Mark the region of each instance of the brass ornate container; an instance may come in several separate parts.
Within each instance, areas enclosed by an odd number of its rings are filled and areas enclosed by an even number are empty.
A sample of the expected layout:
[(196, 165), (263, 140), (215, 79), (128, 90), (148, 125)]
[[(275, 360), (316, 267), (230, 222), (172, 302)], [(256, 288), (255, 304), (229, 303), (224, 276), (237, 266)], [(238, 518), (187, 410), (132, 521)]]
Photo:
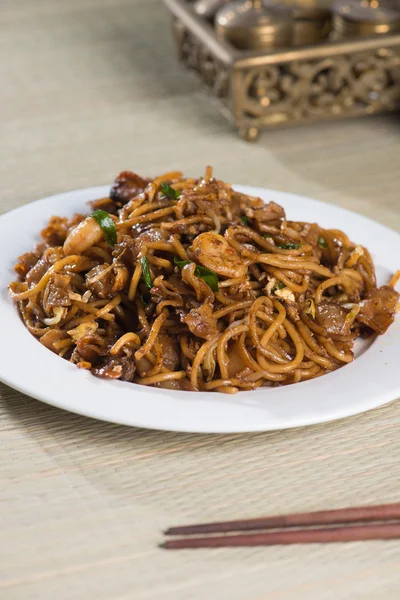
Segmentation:
[(322, 120), (361, 116), (400, 109), (400, 34), (385, 34), (364, 38), (322, 43), (310, 46), (274, 50), (240, 51), (226, 41), (218, 39), (215, 31), (210, 24), (196, 16), (190, 3), (185, 0), (164, 0), (173, 15), (173, 29), (180, 59), (187, 68), (197, 73), (212, 96), (216, 98), (223, 113), (234, 125), (242, 137), (248, 140), (255, 140), (261, 130), (279, 126)]
[(331, 29), (332, 16), (331, 9), (316, 0), (295, 0), (289, 4), (293, 7), (294, 28), (293, 37), (293, 45), (298, 47), (301, 46), (316, 44), (327, 39)]
[(292, 12), (289, 7), (266, 2), (262, 0), (238, 0), (228, 3), (216, 13), (215, 26), (217, 37), (228, 41), (236, 48), (246, 50), (265, 50), (290, 46), (292, 42), (293, 32), (293, 23)]

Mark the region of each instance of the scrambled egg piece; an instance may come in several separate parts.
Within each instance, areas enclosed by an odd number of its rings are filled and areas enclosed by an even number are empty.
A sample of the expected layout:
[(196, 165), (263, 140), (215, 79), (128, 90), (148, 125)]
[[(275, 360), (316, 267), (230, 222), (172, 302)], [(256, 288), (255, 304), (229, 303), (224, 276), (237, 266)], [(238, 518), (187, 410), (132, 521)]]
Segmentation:
[(286, 287), (281, 289), (276, 289), (274, 293), (275, 295), (284, 300), (289, 300), (294, 302), (295, 301), (295, 297), (293, 293), (289, 288)]

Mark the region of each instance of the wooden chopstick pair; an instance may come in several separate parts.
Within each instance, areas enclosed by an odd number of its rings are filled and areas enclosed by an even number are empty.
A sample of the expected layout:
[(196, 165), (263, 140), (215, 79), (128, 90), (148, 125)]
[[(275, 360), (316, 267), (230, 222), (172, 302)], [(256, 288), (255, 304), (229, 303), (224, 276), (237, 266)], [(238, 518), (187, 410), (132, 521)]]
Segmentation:
[[(396, 539), (400, 539), (400, 503), (382, 505), (340, 509), (260, 518), (172, 527), (165, 531), (166, 536), (201, 536), (199, 537), (185, 537), (166, 541), (160, 546), (166, 549), (206, 548), (244, 546), (260, 546), (290, 544), (323, 543)], [(248, 532), (257, 530), (257, 533), (244, 533), (229, 535), (233, 532)], [(275, 530), (265, 533), (259, 532), (263, 530)]]

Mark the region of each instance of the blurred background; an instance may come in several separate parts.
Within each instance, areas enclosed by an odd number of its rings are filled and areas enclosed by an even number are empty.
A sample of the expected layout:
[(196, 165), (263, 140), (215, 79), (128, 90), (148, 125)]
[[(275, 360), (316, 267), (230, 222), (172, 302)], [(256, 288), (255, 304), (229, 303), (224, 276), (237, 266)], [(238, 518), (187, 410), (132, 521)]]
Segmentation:
[(258, 185), (300, 193), (345, 206), (372, 216), (371, 200), (382, 205), (382, 210), (373, 217), (388, 225), (399, 224), (398, 203), (392, 189), (397, 186), (400, 149), (400, 130), (398, 116), (375, 116), (364, 119), (331, 121), (267, 131), (254, 143), (244, 142), (203, 90), (201, 84), (178, 60), (172, 35), (170, 13), (160, 0), (65, 0), (61, 3), (50, 0), (3, 0), (0, 14), (2, 59), (0, 66), (2, 87), (0, 121), (2, 133), (0, 170), (2, 185), (1, 198), (13, 197), (14, 206), (59, 191), (111, 182), (117, 172), (128, 169), (151, 175), (177, 168), (191, 174), (201, 174), (206, 164), (212, 164), (218, 177), (233, 182)]
[[(216, 514), (237, 515), (285, 512), (398, 500), (400, 403), (393, 403), (374, 411), (334, 423), (280, 432), (210, 436), (149, 431), (98, 422), (53, 408), (0, 385), (0, 502), (6, 516), (0, 534), (0, 597), (5, 600), (204, 600), (397, 600), (399, 587), (399, 548), (395, 541), (373, 545), (353, 544), (291, 549), (287, 548), (176, 555), (159, 550), (160, 532), (169, 524), (212, 519)], [(217, 177), (230, 182), (263, 186), (305, 195), (354, 210), (400, 231), (399, 183), (400, 125), (398, 113), (376, 115), (360, 119), (340, 119), (267, 130), (253, 143), (242, 140), (235, 126), (226, 120), (197, 77), (179, 61), (171, 28), (171, 11), (159, 0), (0, 0), (0, 212), (58, 192), (111, 183), (118, 172), (127, 169), (151, 176), (178, 169), (189, 175), (201, 175), (206, 165), (213, 165)], [(393, 52), (399, 66), (399, 46)]]

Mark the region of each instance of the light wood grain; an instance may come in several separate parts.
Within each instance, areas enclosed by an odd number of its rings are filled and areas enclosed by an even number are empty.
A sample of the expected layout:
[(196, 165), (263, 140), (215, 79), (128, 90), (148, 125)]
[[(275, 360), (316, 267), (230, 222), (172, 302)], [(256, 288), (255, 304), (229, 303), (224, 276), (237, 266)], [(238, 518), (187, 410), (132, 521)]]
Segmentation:
[[(190, 552), (171, 555), (157, 548), (162, 530), (171, 524), (358, 505), (398, 501), (400, 474), (400, 402), (339, 422), (291, 431), (247, 435), (207, 436), (152, 432), (97, 422), (54, 409), (0, 385), (0, 597), (4, 600), (161, 600), (396, 600), (400, 581), (400, 545), (396, 542), (375, 542), (333, 547), (242, 549)], [(241, 141), (175, 59), (167, 13), (158, 0), (3, 0), (0, 15), (0, 80), (2, 84), (0, 120), (0, 208), (1, 212), (48, 194), (86, 186), (108, 183), (124, 167), (149, 175), (177, 167), (196, 175), (211, 163), (222, 179), (301, 193), (352, 209), (400, 230), (399, 187), (400, 121), (394, 116), (269, 132), (254, 146)]]

